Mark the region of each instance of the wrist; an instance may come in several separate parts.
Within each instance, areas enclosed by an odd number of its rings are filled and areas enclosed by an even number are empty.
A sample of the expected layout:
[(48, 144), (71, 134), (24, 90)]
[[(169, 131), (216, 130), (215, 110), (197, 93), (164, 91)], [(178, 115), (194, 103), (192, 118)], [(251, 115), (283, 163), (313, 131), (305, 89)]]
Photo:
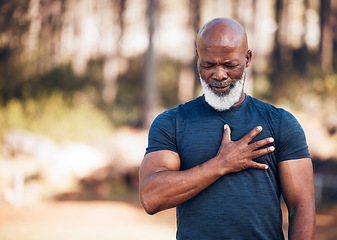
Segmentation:
[(227, 167), (220, 163), (222, 162), (221, 159), (220, 160), (218, 156), (217, 156), (213, 158), (208, 161), (212, 164), (212, 169), (213, 171), (219, 178), (229, 173), (230, 172), (228, 167)]

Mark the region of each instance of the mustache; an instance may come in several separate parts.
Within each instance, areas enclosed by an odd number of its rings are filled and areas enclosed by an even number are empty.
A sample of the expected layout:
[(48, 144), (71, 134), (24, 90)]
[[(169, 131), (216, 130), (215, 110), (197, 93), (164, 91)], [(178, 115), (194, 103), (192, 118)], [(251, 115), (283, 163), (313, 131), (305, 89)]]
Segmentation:
[(234, 85), (234, 83), (228, 82), (230, 83), (226, 82), (220, 82), (216, 81), (212, 81), (208, 83), (209, 86), (222, 87), (230, 86), (233, 87)]

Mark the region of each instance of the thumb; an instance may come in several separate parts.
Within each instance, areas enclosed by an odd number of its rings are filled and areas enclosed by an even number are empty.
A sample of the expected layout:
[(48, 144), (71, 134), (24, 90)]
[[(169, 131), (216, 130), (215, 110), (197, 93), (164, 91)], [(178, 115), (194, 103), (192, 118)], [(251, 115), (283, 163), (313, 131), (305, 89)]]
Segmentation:
[(228, 124), (225, 124), (224, 126), (224, 130), (222, 142), (224, 143), (231, 142), (231, 132), (230, 128)]

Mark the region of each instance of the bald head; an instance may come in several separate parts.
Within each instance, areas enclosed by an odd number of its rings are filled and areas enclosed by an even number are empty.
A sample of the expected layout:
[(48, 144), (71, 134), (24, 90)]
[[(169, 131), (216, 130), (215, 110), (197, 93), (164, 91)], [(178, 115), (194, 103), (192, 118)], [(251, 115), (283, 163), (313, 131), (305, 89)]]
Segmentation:
[(199, 31), (197, 37), (197, 42), (196, 46), (197, 53), (200, 47), (221, 46), (226, 46), (235, 48), (238, 47), (245, 52), (248, 50), (248, 43), (246, 34), (245, 30), (241, 24), (236, 21), (232, 19), (226, 18), (217, 18), (210, 21), (203, 26)]
[(205, 95), (205, 99), (214, 109), (222, 111), (226, 110), (233, 106), (241, 104), (245, 98), (243, 87), (245, 79), (245, 70), (250, 64), (252, 53), (248, 48), (247, 37), (244, 29), (236, 20), (225, 18), (218, 18), (212, 20), (204, 25), (200, 30), (197, 36), (197, 62), (200, 78)]

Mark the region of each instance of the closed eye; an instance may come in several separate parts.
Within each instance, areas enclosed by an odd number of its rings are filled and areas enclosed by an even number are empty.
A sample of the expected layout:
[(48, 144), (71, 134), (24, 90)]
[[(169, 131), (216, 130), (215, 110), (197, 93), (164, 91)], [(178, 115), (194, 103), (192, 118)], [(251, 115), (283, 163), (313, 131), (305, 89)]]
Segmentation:
[(233, 69), (238, 67), (239, 65), (238, 64), (228, 63), (223, 65), (227, 68)]
[(209, 69), (213, 67), (214, 65), (214, 63), (207, 61), (206, 61), (202, 63), (201, 66), (201, 67), (205, 69)]

